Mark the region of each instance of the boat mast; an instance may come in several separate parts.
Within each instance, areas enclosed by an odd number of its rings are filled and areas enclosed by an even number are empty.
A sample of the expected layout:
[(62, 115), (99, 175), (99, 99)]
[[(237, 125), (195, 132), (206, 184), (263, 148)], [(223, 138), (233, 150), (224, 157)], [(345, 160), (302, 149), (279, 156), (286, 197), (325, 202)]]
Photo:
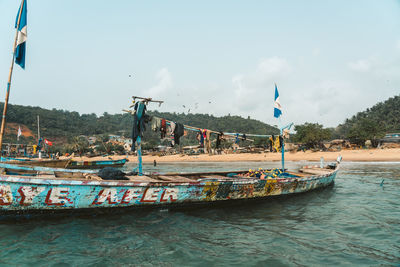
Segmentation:
[(282, 137), (281, 152), (282, 170), (284, 173), (285, 167), (285, 159), (284, 154), (285, 156), (284, 139), (284, 131), (285, 129), (290, 130), (290, 129), (294, 124), (295, 123), (290, 123), (280, 128), (280, 134)]
[(7, 89), (5, 101), (3, 111), (2, 122), (0, 132), (0, 149), (1, 153), (0, 154), (2, 154), (2, 148), (4, 131), (6, 122), (6, 118), (8, 103), (11, 85), (12, 76), (14, 63), (18, 34), (21, 17), (22, 12), (25, 0), (22, 0), (18, 16), (15, 39), (13, 49), (13, 53), (11, 65), (8, 78)]
[[(133, 100), (133, 104), (129, 107), (131, 108), (134, 107), (136, 99), (139, 99), (140, 104), (136, 112), (136, 115), (138, 119), (138, 124), (143, 114), (144, 107), (146, 107), (149, 102), (155, 102), (159, 104), (160, 107), (163, 102), (163, 101), (154, 100), (151, 98), (145, 98), (136, 96), (132, 96)], [(135, 169), (138, 169), (138, 174), (139, 176), (143, 175), (142, 166), (142, 155), (141, 142), (141, 138), (140, 133), (136, 139), (137, 147), (138, 167)], [(131, 114), (135, 115), (135, 111), (131, 111)], [(138, 125), (134, 125), (135, 128)], [(134, 146), (134, 143), (131, 145)]]

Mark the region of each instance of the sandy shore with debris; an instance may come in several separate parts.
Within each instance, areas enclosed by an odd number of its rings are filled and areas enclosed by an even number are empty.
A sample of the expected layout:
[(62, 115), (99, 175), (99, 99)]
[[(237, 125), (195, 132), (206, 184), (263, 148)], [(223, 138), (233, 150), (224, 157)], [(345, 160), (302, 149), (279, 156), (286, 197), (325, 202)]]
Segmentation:
[[(400, 149), (396, 149), (371, 149), (349, 150), (343, 150), (339, 152), (313, 152), (309, 151), (292, 153), (290, 152), (285, 153), (285, 160), (290, 161), (319, 161), (322, 156), (325, 161), (335, 161), (337, 157), (341, 153), (343, 161), (380, 162), (400, 162)], [(211, 155), (205, 154), (188, 156), (190, 155), (179, 155), (157, 156), (153, 156), (149, 155), (143, 156), (143, 162), (152, 162), (155, 160), (158, 162), (229, 162), (252, 161), (281, 161), (281, 153), (262, 153), (258, 154), (242, 153), (240, 154), (233, 154)], [(129, 161), (136, 162), (138, 158), (135, 156), (110, 156), (106, 157), (94, 157), (90, 158), (82, 157), (75, 157), (74, 160), (86, 160), (90, 161), (97, 160), (114, 159), (114, 160), (128, 157)]]

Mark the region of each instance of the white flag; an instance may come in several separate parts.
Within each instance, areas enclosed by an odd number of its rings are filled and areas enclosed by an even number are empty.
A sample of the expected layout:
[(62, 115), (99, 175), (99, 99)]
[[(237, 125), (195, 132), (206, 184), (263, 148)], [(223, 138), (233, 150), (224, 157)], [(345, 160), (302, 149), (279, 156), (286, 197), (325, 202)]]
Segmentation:
[(22, 133), (20, 126), (19, 127), (17, 137), (18, 142), (19, 141), (19, 137), (23, 134)]

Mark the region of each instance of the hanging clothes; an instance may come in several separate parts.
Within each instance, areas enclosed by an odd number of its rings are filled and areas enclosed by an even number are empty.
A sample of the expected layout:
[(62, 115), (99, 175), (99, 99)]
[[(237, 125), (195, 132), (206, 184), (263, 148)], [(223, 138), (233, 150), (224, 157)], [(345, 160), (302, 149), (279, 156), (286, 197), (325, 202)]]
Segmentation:
[(280, 139), (278, 135), (275, 139), (274, 144), (274, 148), (276, 151), (277, 152), (278, 152), (280, 147), (280, 143), (279, 140), (280, 142), (279, 138)]
[(202, 131), (203, 144), (203, 148), (205, 148), (205, 153), (207, 150), (207, 137), (206, 135), (207, 131), (208, 130), (204, 129)]
[(132, 144), (131, 151), (135, 151), (135, 143), (137, 139), (138, 136), (142, 137), (145, 129), (145, 125), (146, 121), (149, 117), (145, 115), (146, 109), (146, 105), (142, 102), (138, 102), (135, 104), (134, 111), (135, 109), (134, 117), (134, 121), (132, 131)]
[(273, 134), (270, 138), (269, 136), (269, 146), (270, 152), (273, 152), (274, 140), (274, 136)]
[(164, 119), (162, 119), (161, 122), (160, 133), (161, 131), (161, 139), (164, 139), (166, 136), (167, 128), (166, 124), (166, 120)]
[(279, 139), (279, 148), (282, 148), (283, 140), (283, 138), (280, 134)]
[(43, 138), (40, 138), (38, 141), (37, 150), (40, 151), (41, 151), (42, 148)]
[(171, 146), (173, 147), (175, 145), (174, 134), (175, 129), (176, 125), (174, 121), (173, 123), (171, 120), (169, 127), (167, 127), (168, 136), (171, 138)]
[(216, 149), (220, 148), (221, 142), (221, 141), (223, 134), (221, 131), (217, 136), (216, 143)]
[(179, 145), (180, 143), (180, 139), (184, 134), (184, 125), (180, 123), (176, 123), (174, 131), (174, 138), (175, 144)]
[(161, 127), (161, 119), (157, 117), (153, 116), (151, 120), (151, 129), (155, 132), (157, 132)]
[(199, 147), (202, 148), (204, 147), (204, 138), (202, 130), (199, 130), (197, 134), (196, 138), (199, 142)]
[(239, 142), (239, 135), (240, 134), (236, 133), (235, 138), (235, 144), (238, 144)]
[(211, 131), (207, 130), (206, 131), (206, 148), (208, 153), (210, 154), (212, 152), (211, 149), (211, 138), (210, 140)]

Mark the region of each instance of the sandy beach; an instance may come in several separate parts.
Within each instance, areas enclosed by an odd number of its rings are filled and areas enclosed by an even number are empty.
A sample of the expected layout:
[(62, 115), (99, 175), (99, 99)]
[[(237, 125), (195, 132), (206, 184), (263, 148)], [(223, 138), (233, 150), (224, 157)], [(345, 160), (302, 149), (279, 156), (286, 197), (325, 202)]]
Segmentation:
[[(325, 161), (335, 161), (337, 157), (340, 153), (344, 161), (377, 162), (400, 162), (400, 149), (371, 149), (349, 150), (343, 150), (339, 152), (313, 152), (309, 151), (303, 152), (297, 152), (293, 153), (289, 152), (285, 153), (285, 160), (290, 161), (319, 161), (322, 156)], [(205, 154), (188, 156), (188, 155), (153, 156), (149, 155), (143, 156), (143, 162), (152, 162), (155, 160), (158, 162), (229, 162), (252, 161), (281, 161), (281, 153), (259, 153), (255, 154), (245, 153), (240, 153), (238, 154), (233, 154), (211, 155)], [(74, 157), (75, 160), (89, 160), (87, 161), (110, 159), (114, 159), (114, 160), (128, 157), (129, 161), (136, 162), (138, 158), (135, 156), (110, 156), (106, 157), (94, 157), (90, 158), (84, 157)]]

